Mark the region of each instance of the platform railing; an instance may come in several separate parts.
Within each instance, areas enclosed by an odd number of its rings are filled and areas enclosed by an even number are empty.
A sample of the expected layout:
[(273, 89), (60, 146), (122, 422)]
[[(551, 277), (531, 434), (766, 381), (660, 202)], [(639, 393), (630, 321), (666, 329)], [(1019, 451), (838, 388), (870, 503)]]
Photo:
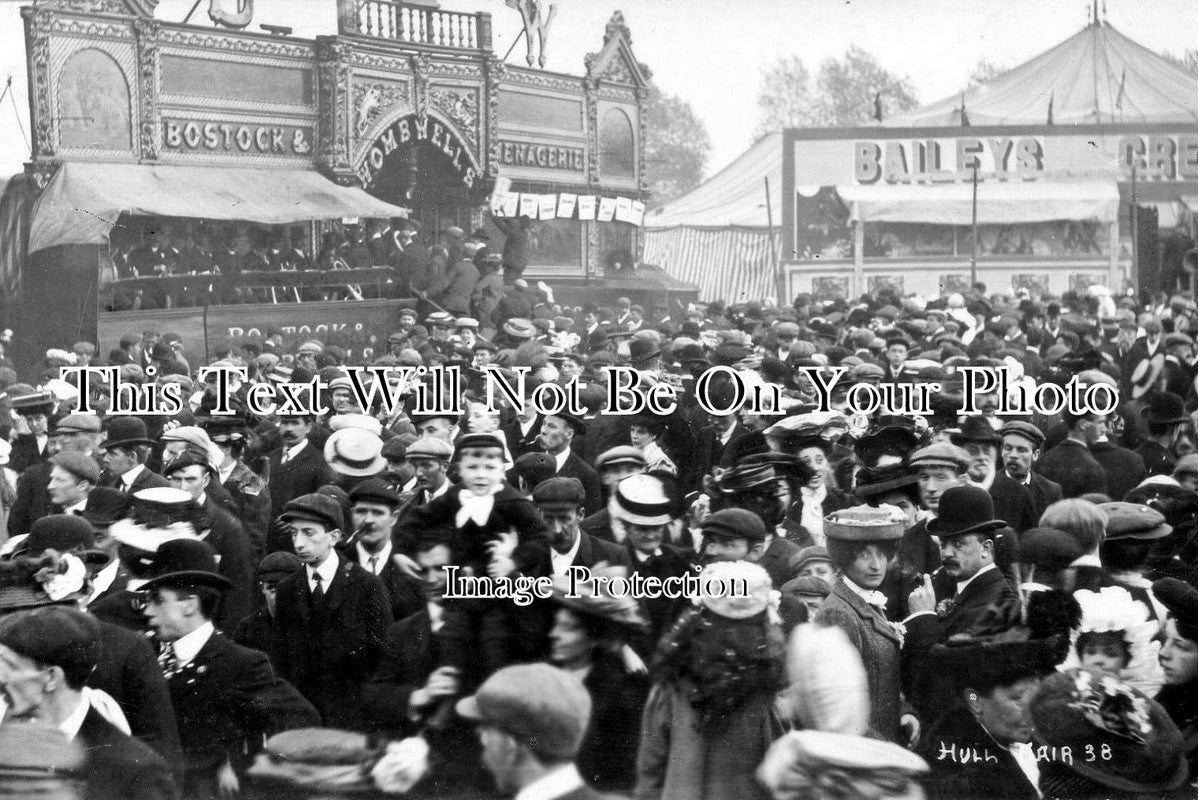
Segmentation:
[(426, 6), (400, 2), (396, 0), (340, 0), (340, 32), (369, 36), (409, 44), (428, 45), (450, 49), (490, 52), (492, 46), (490, 14), (484, 12), (470, 13), (444, 11)]

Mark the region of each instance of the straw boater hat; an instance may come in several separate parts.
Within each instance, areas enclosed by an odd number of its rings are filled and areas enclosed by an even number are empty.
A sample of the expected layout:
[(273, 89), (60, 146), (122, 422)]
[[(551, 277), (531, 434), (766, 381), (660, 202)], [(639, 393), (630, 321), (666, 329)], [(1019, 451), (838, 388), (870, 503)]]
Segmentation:
[(386, 460), (382, 455), (382, 439), (377, 435), (361, 428), (349, 427), (333, 432), (326, 441), (324, 448), (324, 456), (331, 469), (340, 474), (356, 477), (362, 477), (374, 475), (386, 468)]
[(896, 541), (902, 538), (906, 524), (906, 518), (902, 511), (894, 506), (881, 505), (876, 507), (859, 506), (834, 512), (824, 518), (824, 532), (828, 539), (832, 540), (856, 542), (881, 542)]
[(1130, 378), (1132, 398), (1138, 399), (1146, 394), (1157, 382), (1165, 365), (1165, 356), (1163, 352), (1158, 352), (1152, 357), (1143, 359), (1133, 368)]
[(623, 479), (616, 487), (609, 505), (609, 510), (613, 518), (627, 523), (648, 526), (669, 524), (674, 519), (673, 504), (661, 479), (650, 475), (635, 475)]

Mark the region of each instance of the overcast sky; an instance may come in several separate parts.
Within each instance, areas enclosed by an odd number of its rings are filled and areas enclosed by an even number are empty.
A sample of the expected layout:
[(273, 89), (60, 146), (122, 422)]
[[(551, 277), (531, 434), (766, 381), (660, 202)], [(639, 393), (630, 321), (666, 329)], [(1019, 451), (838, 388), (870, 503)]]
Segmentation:
[[(749, 146), (758, 115), (755, 99), (762, 69), (780, 56), (800, 55), (814, 72), (823, 59), (841, 54), (854, 43), (875, 55), (884, 67), (911, 80), (921, 102), (930, 102), (960, 91), (979, 58), (1011, 67), (1053, 46), (1083, 27), (1090, 7), (1090, 0), (634, 0), (557, 0), (557, 15), (551, 27), (548, 68), (580, 75), (585, 54), (600, 49), (604, 26), (615, 9), (623, 10), (638, 59), (648, 65), (661, 88), (689, 100), (708, 129), (713, 146), (708, 176), (727, 164)], [(1198, 3), (1193, 0), (1105, 0), (1111, 24), (1148, 48), (1182, 53), (1187, 47), (1198, 48)], [(336, 32), (336, 0), (257, 0), (253, 31), (261, 22), (290, 25), (303, 37)], [(13, 76), (13, 87), (26, 136), (29, 128), (23, 30), (17, 1), (0, 0), (0, 77)], [(496, 52), (503, 56), (521, 29), (520, 15), (501, 0), (442, 0), (442, 7), (449, 10), (480, 10), (492, 13)], [(0, 108), (0, 177), (19, 170), (29, 153), (19, 133), (12, 102), (6, 97)], [(162, 20), (181, 21), (195, 0), (161, 0), (155, 15)], [(208, 26), (205, 1), (192, 20)], [(523, 44), (513, 52), (510, 61), (523, 64)]]

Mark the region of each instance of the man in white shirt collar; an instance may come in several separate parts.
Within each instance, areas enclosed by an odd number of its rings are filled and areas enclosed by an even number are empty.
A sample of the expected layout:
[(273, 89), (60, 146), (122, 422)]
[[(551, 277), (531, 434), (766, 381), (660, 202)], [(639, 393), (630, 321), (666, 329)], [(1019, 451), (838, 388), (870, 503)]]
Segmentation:
[(533, 499), (550, 532), (550, 552), (553, 575), (562, 578), (568, 577), (570, 567), (574, 565), (580, 549), (583, 535), (578, 528), (582, 518), (581, 510), (585, 502), (585, 492), (579, 480), (572, 478), (551, 478), (537, 485), (533, 493)]
[(555, 459), (556, 467), (556, 472), (560, 473), (571, 454), (571, 445), (573, 440), (583, 426), (582, 421), (566, 413), (545, 416), (542, 422), (537, 444)]
[(73, 514), (81, 513), (87, 502), (88, 495), (100, 480), (100, 467), (91, 456), (76, 452), (64, 451), (53, 456), (50, 460), (52, 465), (47, 488), (52, 503), (63, 509), (64, 513)]
[(353, 529), (353, 551), (350, 555), (358, 560), (359, 565), (375, 576), (379, 576), (390, 559), (393, 547), (392, 540), (392, 530), (398, 519), (399, 496), (380, 480), (370, 479), (358, 484), (350, 494), (351, 508), (350, 512)]
[(548, 664), (527, 664), (500, 669), (480, 686), (476, 694), (458, 701), (456, 707), (460, 716), (478, 722), (478, 733), (483, 748), (482, 761), (493, 776), (498, 790), (519, 800), (598, 800), (602, 795), (586, 785), (574, 763), (590, 719), (591, 701), (586, 689), (575, 676)]
[(447, 476), (448, 464), (453, 452), (452, 446), (438, 437), (422, 436), (410, 445), (406, 452), (406, 458), (415, 470), (414, 485), (417, 495), (414, 501), (416, 505), (424, 505), (448, 491), (450, 484)]
[[(145, 422), (137, 417), (115, 417), (108, 425), (108, 437), (101, 446), (104, 451), (103, 462), (108, 475), (116, 477), (114, 485), (127, 495), (132, 492), (135, 483), (146, 469), (144, 465), (154, 442), (148, 438)], [(157, 485), (164, 485), (159, 478)]]

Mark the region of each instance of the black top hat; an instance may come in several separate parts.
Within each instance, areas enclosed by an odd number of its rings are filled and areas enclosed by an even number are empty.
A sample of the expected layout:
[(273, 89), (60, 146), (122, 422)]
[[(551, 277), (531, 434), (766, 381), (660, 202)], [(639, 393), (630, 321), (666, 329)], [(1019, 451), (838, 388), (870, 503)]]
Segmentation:
[(993, 531), (1005, 526), (1007, 522), (994, 519), (994, 507), (992, 498), (986, 490), (975, 486), (957, 486), (948, 489), (942, 494), (939, 501), (937, 518), (928, 523), (927, 528), (929, 532), (943, 540), (968, 533), (983, 533)]
[(133, 416), (119, 416), (111, 419), (107, 427), (107, 439), (99, 446), (105, 449), (117, 447), (129, 447), (141, 445), (149, 446), (155, 443), (149, 438), (146, 424), (141, 418)]
[(202, 585), (220, 589), (232, 588), (232, 582), (218, 572), (215, 551), (206, 542), (196, 539), (176, 539), (162, 543), (152, 559), (150, 570), (152, 577), (144, 586), (144, 590), (183, 585)]
[(1176, 394), (1169, 392), (1162, 392), (1152, 396), (1147, 407), (1141, 413), (1149, 424), (1162, 425), (1176, 424), (1185, 422), (1189, 419), (1185, 412), (1184, 400)]
[(1000, 447), (1002, 443), (1002, 437), (984, 418), (977, 416), (966, 417), (962, 424), (959, 432), (950, 435), (950, 439), (953, 444), (960, 446), (967, 442), (976, 442), (989, 443)]

